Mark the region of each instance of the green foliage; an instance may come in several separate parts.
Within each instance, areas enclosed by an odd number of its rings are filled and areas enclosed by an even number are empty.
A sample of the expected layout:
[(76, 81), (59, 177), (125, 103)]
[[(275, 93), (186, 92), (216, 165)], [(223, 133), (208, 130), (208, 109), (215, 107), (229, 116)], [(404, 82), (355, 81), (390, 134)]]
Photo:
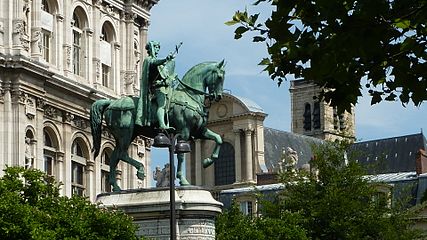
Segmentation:
[(275, 239), (286, 240), (304, 240), (308, 239), (304, 231), (299, 224), (302, 220), (298, 214), (288, 214), (283, 216), (283, 218), (274, 218), (268, 217), (254, 218), (244, 215), (241, 213), (237, 204), (233, 204), (232, 209), (227, 210), (216, 219), (216, 239), (221, 240), (244, 240), (248, 239), (267, 240)]
[(266, 239), (302, 239), (349, 240), (370, 239), (393, 240), (416, 239), (419, 233), (412, 231), (409, 212), (404, 209), (389, 206), (386, 198), (376, 197), (378, 195), (374, 185), (368, 182), (364, 176), (365, 172), (360, 165), (350, 159), (345, 160), (344, 154), (349, 144), (341, 143), (327, 143), (314, 148), (315, 159), (311, 161), (312, 172), (299, 171), (295, 173), (287, 172), (281, 176), (281, 180), (285, 185), (285, 189), (279, 193), (273, 201), (266, 200), (262, 201), (261, 213), (262, 217), (258, 219), (253, 219), (243, 216), (236, 206), (220, 216), (217, 227), (217, 239), (263, 239), (258, 236), (268, 236)]
[(247, 10), (236, 12), (231, 21), (225, 23), (229, 25), (239, 24), (235, 32), (235, 38), (240, 39), (244, 33), (252, 32), (256, 34), (252, 41), (266, 43), (269, 56), (260, 62), (273, 80), (277, 80), (279, 85), (291, 75), (313, 81), (326, 89), (321, 95), (326, 101), (337, 107), (340, 112), (351, 109), (351, 105), (356, 103), (364, 84), (372, 97), (372, 105), (384, 100), (389, 101), (400, 100), (404, 105), (412, 101), (416, 106), (427, 99), (427, 0), (380, 0), (376, 1), (366, 0), (359, 1), (321, 0), (308, 1), (288, 0), (257, 0), (254, 5), (262, 3), (272, 5), (274, 9), (267, 21), (259, 22), (258, 14), (250, 15)]
[(21, 167), (13, 167), (5, 169), (5, 174), (0, 180), (0, 239), (38, 239), (42, 240), (57, 239), (136, 239), (135, 232), (136, 228), (129, 217), (123, 213), (118, 211), (109, 211), (89, 202), (88, 200), (78, 197), (67, 198), (59, 196), (59, 187), (52, 177), (48, 176), (42, 172), (37, 170), (26, 170)]

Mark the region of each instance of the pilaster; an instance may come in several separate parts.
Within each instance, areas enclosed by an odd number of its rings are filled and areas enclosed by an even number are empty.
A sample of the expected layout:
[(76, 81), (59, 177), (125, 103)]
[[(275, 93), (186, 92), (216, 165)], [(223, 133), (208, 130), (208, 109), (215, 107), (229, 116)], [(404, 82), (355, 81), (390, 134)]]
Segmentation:
[(245, 176), (245, 180), (249, 181), (253, 181), (253, 165), (252, 142), (252, 129), (246, 129), (244, 130), (245, 138), (245, 151), (246, 155), (245, 164), (246, 169)]
[(242, 167), (241, 148), (241, 129), (237, 129), (233, 130), (234, 134), (234, 138), (235, 144), (234, 142), (235, 158), (235, 169), (236, 183), (240, 183), (242, 180)]

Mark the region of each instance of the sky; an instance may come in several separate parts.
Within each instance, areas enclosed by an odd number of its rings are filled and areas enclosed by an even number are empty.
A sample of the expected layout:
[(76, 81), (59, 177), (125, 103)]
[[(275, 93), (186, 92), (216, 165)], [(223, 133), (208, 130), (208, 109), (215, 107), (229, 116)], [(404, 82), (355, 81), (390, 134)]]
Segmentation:
[[(248, 0), (161, 0), (151, 9), (151, 17), (147, 40), (158, 40), (161, 44), (160, 57), (164, 57), (170, 52), (174, 50), (176, 44), (183, 42), (176, 59), (176, 71), (179, 77), (183, 76), (186, 71), (198, 63), (206, 61), (218, 61), (225, 59), (227, 63), (224, 88), (232, 94), (250, 99), (257, 103), (268, 114), (263, 126), (286, 131), (291, 131), (291, 110), (290, 105), (289, 82), (285, 82), (279, 87), (269, 77), (258, 64), (261, 59), (268, 56), (266, 46), (262, 43), (253, 43), (250, 34), (238, 40), (234, 39), (234, 27), (223, 24), (231, 19), (235, 11), (247, 8), (250, 13), (261, 12), (260, 19), (268, 17), (272, 10), (268, 6), (256, 7), (251, 5), (254, 1)], [(358, 99), (355, 112), (356, 120), (356, 139), (363, 141), (419, 133), (422, 129), (427, 132), (427, 102), (418, 107), (411, 105), (403, 107), (400, 102), (382, 102), (373, 106), (370, 105), (370, 98), (365, 90), (365, 96)], [(153, 161), (156, 162), (157, 152), (153, 151)]]

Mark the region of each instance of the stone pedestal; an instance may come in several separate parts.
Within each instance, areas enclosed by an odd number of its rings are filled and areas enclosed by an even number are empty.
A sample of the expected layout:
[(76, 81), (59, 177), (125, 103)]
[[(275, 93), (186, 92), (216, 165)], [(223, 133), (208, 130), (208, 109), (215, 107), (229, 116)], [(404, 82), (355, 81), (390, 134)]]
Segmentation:
[[(169, 188), (154, 188), (150, 189), (127, 190), (117, 193), (99, 194), (96, 201), (109, 208), (116, 208), (122, 210), (129, 215), (133, 217), (134, 221), (139, 227), (137, 235), (155, 239), (169, 239), (170, 233), (170, 211)], [(221, 208), (223, 204), (215, 200), (209, 191), (199, 187), (192, 186), (190, 187), (177, 187), (175, 193), (176, 209), (177, 239), (185, 240), (202, 239), (215, 239), (215, 223), (214, 219), (217, 214), (221, 213)]]

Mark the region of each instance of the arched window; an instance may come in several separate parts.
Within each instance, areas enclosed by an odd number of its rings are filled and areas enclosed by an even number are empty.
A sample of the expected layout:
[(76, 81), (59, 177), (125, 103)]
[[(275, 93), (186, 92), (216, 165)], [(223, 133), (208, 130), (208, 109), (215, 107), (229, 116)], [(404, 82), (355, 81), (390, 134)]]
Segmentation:
[(111, 23), (107, 21), (103, 25), (101, 29), (100, 41), (100, 54), (102, 78), (102, 86), (109, 88), (114, 88), (113, 73), (112, 69), (114, 61), (113, 47), (112, 47), (114, 40), (114, 29)]
[(305, 106), (305, 108), (303, 116), (304, 120), (303, 121), (303, 127), (305, 131), (311, 131), (311, 105), (308, 103), (306, 103)]
[(230, 143), (226, 142), (224, 142), (221, 146), (221, 147), (218, 159), (215, 162), (215, 185), (224, 185), (233, 184), (235, 181), (235, 161), (234, 148)]
[(86, 158), (85, 154), (83, 153), (87, 152), (83, 150), (83, 144), (81, 139), (77, 139), (73, 142), (71, 151), (72, 155), (71, 170), (72, 194), (74, 195), (78, 195), (82, 196), (85, 194), (86, 184), (85, 174)]
[(54, 176), (58, 181), (58, 157), (59, 145), (57, 136), (53, 130), (49, 127), (45, 127), (43, 130), (43, 163), (42, 170), (46, 173), (51, 176)]
[(110, 161), (112, 150), (108, 148), (109, 149), (104, 150), (104, 151), (101, 158), (101, 192), (111, 192), (111, 186), (109, 182), (110, 162)]

